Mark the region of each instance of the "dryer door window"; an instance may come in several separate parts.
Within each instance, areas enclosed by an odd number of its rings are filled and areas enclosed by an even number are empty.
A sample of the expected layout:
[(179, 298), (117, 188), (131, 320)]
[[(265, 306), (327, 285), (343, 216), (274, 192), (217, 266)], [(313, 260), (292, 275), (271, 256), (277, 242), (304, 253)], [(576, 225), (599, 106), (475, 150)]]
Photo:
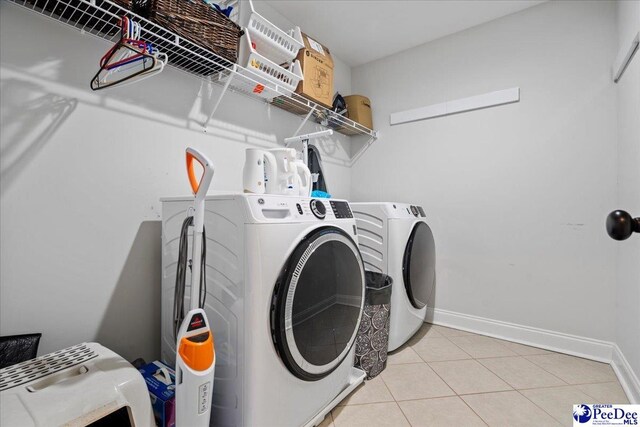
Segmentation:
[(321, 379), (333, 371), (345, 358), (353, 346), (360, 321), (364, 300), (364, 274), (363, 265), (357, 246), (347, 234), (336, 228), (326, 228), (314, 232), (307, 236), (293, 252), (280, 275), (273, 296), (271, 314), (271, 324), (273, 340), (279, 355), (289, 370), (299, 378), (311, 381)]
[(403, 262), (403, 278), (407, 294), (412, 305), (418, 309), (425, 307), (433, 291), (435, 282), (435, 244), (432, 232), (427, 224), (421, 221), (416, 223), (411, 233), (405, 250)]

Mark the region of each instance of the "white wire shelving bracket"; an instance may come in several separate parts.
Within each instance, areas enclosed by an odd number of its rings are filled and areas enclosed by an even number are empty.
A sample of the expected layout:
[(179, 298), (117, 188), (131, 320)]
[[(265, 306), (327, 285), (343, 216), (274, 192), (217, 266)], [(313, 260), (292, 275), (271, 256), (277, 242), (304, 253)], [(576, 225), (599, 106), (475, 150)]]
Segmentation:
[(285, 110), (302, 118), (302, 122), (295, 133), (297, 135), (307, 122), (311, 121), (345, 135), (367, 135), (370, 141), (350, 160), (351, 165), (378, 138), (378, 133), (295, 93), (290, 92), (280, 85), (266, 80), (250, 70), (232, 62), (140, 16), (109, 0), (8, 0), (9, 2), (20, 5), (41, 15), (63, 23), (98, 38), (114, 42), (120, 37), (119, 19), (124, 15), (128, 15), (141, 24), (141, 39), (153, 44), (162, 52), (167, 54), (171, 66), (197, 77), (221, 86), (222, 90), (215, 102), (207, 120), (203, 125), (204, 132), (221, 105), (224, 95), (229, 91), (242, 94)]

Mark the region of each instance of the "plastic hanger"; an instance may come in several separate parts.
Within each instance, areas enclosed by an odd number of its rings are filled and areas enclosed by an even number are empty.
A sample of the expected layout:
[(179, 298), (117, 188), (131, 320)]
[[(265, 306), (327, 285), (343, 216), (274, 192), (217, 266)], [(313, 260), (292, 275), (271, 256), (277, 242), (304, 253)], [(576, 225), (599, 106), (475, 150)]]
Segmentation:
[(94, 91), (113, 86), (137, 82), (162, 72), (168, 60), (168, 55), (157, 51), (152, 44), (139, 39), (142, 31), (141, 25), (125, 16), (121, 20), (121, 38), (100, 60), (100, 69), (91, 81), (91, 87)]
[[(137, 23), (124, 16), (122, 17), (121, 24), (121, 40), (109, 50), (102, 58), (100, 62), (100, 66), (105, 66), (106, 58), (111, 55), (112, 51), (119, 48), (122, 43), (128, 43), (138, 48), (142, 52), (146, 51), (151, 54), (153, 54), (153, 46), (149, 43), (140, 40), (141, 30), (141, 26)], [(125, 49), (120, 51), (123, 52), (130, 57), (125, 60), (124, 55), (111, 63), (110, 68), (132, 61), (137, 58), (141, 58), (143, 56), (139, 54), (131, 56), (131, 51)]]
[(144, 57), (143, 53), (154, 55), (155, 53), (152, 45), (139, 40), (127, 39), (122, 39), (110, 49), (100, 60), (100, 66), (111, 69), (119, 66), (124, 65), (140, 60)]
[[(140, 52), (130, 45), (123, 43), (118, 48), (111, 51), (106, 58), (103, 65), (96, 74), (91, 81), (91, 88), (94, 90), (99, 90), (119, 84), (123, 83), (149, 71), (153, 70), (158, 62), (155, 56), (145, 52)], [(110, 68), (109, 67), (113, 57), (120, 54), (121, 49), (127, 49), (131, 51), (132, 55), (141, 55), (141, 58), (133, 63)]]
[(157, 60), (156, 64), (153, 68), (127, 80), (120, 85), (128, 84), (141, 81), (149, 77), (151, 77), (163, 71), (164, 67), (168, 61), (167, 55), (163, 53), (156, 53), (156, 60)]

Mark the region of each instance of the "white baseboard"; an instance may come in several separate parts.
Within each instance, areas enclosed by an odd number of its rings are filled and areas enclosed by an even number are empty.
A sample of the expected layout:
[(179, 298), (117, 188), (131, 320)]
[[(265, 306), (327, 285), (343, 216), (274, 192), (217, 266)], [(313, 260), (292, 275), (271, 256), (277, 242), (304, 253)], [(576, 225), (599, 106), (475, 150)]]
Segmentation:
[(612, 367), (631, 403), (640, 403), (640, 382), (618, 346), (614, 343), (511, 323), (439, 309), (427, 308), (426, 321), (434, 324), (454, 328), (549, 350), (611, 364)]
[(528, 345), (568, 354), (601, 362), (611, 363), (613, 354), (613, 343), (547, 330), (506, 322), (444, 310), (438, 309), (432, 309), (427, 311), (427, 321), (438, 325), (449, 326), (454, 328)]
[(617, 344), (613, 344), (613, 358), (611, 365), (619, 380), (628, 398), (631, 403), (640, 404), (640, 381), (636, 375)]

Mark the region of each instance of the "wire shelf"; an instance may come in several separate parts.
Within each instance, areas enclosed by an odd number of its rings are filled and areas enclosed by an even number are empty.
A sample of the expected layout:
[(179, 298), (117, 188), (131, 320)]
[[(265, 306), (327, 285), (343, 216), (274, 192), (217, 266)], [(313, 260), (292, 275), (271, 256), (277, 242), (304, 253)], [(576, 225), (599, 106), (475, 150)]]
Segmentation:
[(75, 28), (82, 32), (116, 43), (120, 36), (120, 27), (119, 22), (122, 16), (126, 15), (137, 21), (141, 27), (141, 39), (151, 43), (168, 56), (169, 65), (196, 76), (224, 86), (221, 98), (227, 89), (267, 102), (277, 107), (308, 119), (346, 135), (367, 135), (375, 140), (377, 133), (357, 123), (295, 93), (271, 81), (267, 81), (249, 69), (233, 63), (210, 51), (136, 14), (120, 5), (108, 0), (8, 0), (42, 15)]

